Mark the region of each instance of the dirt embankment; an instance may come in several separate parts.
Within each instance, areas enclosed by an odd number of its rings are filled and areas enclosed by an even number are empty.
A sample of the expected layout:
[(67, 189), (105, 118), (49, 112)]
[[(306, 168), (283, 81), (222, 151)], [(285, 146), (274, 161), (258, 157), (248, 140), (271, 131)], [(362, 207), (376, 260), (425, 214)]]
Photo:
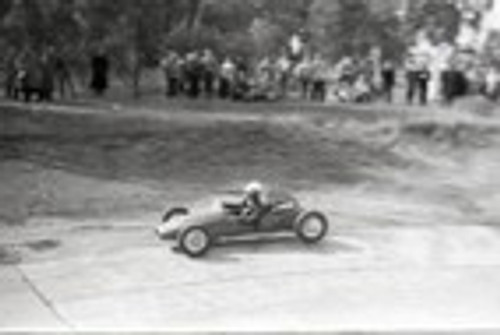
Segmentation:
[[(4, 191), (3, 195), (18, 207), (29, 207), (29, 215), (81, 212), (85, 215), (105, 211), (108, 202), (108, 212), (151, 207), (151, 202), (158, 199), (136, 199), (147, 193), (144, 189), (153, 190), (159, 194), (177, 195), (190, 188), (193, 197), (215, 191), (236, 186), (250, 179), (256, 179), (294, 189), (310, 189), (320, 185), (350, 184), (364, 177), (362, 167), (384, 164), (395, 158), (390, 152), (381, 155), (379, 149), (368, 144), (358, 143), (355, 137), (337, 140), (334, 136), (325, 136), (307, 118), (249, 118), (244, 115), (229, 115), (212, 120), (194, 114), (190, 119), (168, 120), (134, 117), (123, 118), (106, 115), (71, 115), (67, 113), (45, 113), (2, 110), (2, 132), (0, 139), (1, 177), (11, 192)], [(9, 209), (3, 208), (3, 216), (9, 216)]]
[[(110, 212), (155, 208), (166, 193), (169, 201), (177, 195), (186, 200), (236, 186), (250, 179), (256, 179), (296, 190), (313, 190), (319, 188), (350, 187), (384, 178), (417, 169), (431, 174), (450, 165), (466, 164), (470, 161), (496, 144), (500, 127), (493, 122), (480, 117), (465, 119), (443, 114), (429, 118), (418, 114), (411, 118), (405, 115), (357, 117), (344, 114), (303, 114), (292, 117), (263, 117), (252, 119), (236, 112), (230, 117), (212, 120), (194, 115), (191, 120), (199, 118), (202, 122), (191, 122), (187, 119), (163, 119), (86, 114), (25, 112), (17, 110), (2, 110), (2, 131), (0, 135), (0, 177), (2, 181), (2, 217), (9, 218), (27, 210), (27, 215), (58, 214), (89, 215)], [(16, 214), (11, 216), (8, 203), (14, 205)]]

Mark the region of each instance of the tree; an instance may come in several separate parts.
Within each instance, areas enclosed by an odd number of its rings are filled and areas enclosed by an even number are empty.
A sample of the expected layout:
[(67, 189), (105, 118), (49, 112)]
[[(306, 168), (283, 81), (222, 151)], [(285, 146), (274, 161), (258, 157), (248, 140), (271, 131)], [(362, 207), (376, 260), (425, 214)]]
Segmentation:
[(399, 34), (399, 22), (395, 12), (388, 12), (373, 11), (367, 0), (316, 0), (312, 5), (308, 26), (313, 36), (315, 48), (321, 51), (332, 59), (336, 60), (346, 55), (353, 56), (366, 56), (375, 47), (381, 48), (384, 56), (393, 58), (399, 54), (404, 45)]
[(281, 51), (281, 47), (286, 41), (287, 35), (282, 26), (275, 24), (264, 18), (256, 18), (251, 26), (250, 31), (252, 37), (252, 41), (255, 48), (255, 52), (257, 56), (261, 57), (272, 54), (276, 54)]
[(458, 35), (461, 21), (461, 13), (455, 1), (429, 0), (425, 1), (420, 1), (419, 5), (415, 5), (409, 13), (407, 20), (408, 30), (409, 37), (414, 36), (419, 31), (426, 31), (431, 41), (436, 43), (443, 42), (454, 43)]

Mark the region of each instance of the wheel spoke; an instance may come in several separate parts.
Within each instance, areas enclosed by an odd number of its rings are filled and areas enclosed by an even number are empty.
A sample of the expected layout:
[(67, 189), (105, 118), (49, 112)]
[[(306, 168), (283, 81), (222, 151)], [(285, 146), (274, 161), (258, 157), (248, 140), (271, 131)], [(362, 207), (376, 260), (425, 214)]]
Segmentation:
[(306, 237), (311, 238), (316, 238), (321, 235), (323, 230), (323, 226), (321, 222), (316, 219), (312, 218), (310, 219), (305, 221), (303, 227), (303, 232)]
[(197, 230), (195, 230), (191, 232), (186, 236), (186, 245), (190, 250), (194, 252), (198, 252), (202, 250), (206, 247), (208, 239), (206, 235), (201, 231)]

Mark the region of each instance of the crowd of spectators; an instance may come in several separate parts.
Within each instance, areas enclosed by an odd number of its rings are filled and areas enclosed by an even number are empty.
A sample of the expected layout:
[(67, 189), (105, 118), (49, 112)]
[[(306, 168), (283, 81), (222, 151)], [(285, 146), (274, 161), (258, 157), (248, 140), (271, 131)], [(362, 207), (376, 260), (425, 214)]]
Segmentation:
[[(186, 55), (180, 55), (175, 52), (168, 52), (161, 62), (161, 68), (165, 77), (166, 93), (167, 97), (176, 97), (182, 95), (192, 98), (203, 97), (251, 101), (284, 99), (299, 91), (302, 99), (321, 102), (328, 99), (333, 90), (338, 99), (342, 101), (360, 102), (371, 100), (370, 80), (373, 76), (373, 68), (367, 71), (368, 64), (362, 64), (347, 57), (334, 66), (323, 57), (319, 55), (308, 56), (295, 59), (286, 54), (275, 56), (264, 57), (255, 61), (251, 61), (236, 57), (226, 57), (219, 59), (209, 49), (202, 52), (193, 52)], [(389, 82), (395, 80), (389, 78), (385, 86), (394, 86)]]
[(264, 58), (258, 62), (253, 62), (241, 57), (230, 57), (218, 58), (209, 49), (202, 52), (192, 52), (182, 56), (175, 52), (169, 52), (161, 61), (161, 68), (165, 78), (166, 95), (171, 98), (183, 95), (195, 99), (201, 97), (251, 101), (262, 100), (274, 100), (285, 97), (287, 92), (287, 82), (292, 64), (287, 57)]
[[(451, 103), (457, 98), (471, 93), (480, 93), (496, 100), (500, 95), (500, 74), (494, 67), (480, 66), (464, 66), (464, 62), (452, 60), (439, 72), (431, 71), (429, 65), (410, 55), (402, 62), (388, 60), (347, 56), (334, 63), (319, 54), (302, 54), (298, 57), (293, 57), (288, 53), (254, 59), (235, 56), (218, 56), (209, 49), (182, 54), (169, 50), (158, 62), (164, 81), (164, 92), (167, 98), (174, 99), (178, 97), (216, 99), (243, 101), (274, 101), (291, 98), (317, 102), (366, 103), (375, 101), (416, 103), (426, 105), (430, 100)], [(59, 98), (74, 97), (75, 93), (70, 67), (64, 57), (48, 51), (40, 56), (28, 55), (13, 58), (4, 65), (5, 96), (30, 101), (34, 96), (40, 100), (51, 100), (57, 94)], [(96, 96), (104, 95), (109, 85), (108, 78), (112, 65), (103, 49), (99, 50), (89, 61), (89, 87)], [(434, 91), (437, 83), (439, 87), (437, 97), (435, 92), (430, 93), (431, 81)]]
[[(330, 101), (352, 103), (367, 103), (375, 101), (395, 102), (397, 92), (402, 92), (400, 100), (405, 103), (426, 105), (431, 98), (444, 103), (451, 103), (457, 98), (470, 94), (480, 93), (492, 98), (498, 99), (500, 76), (493, 67), (466, 67), (462, 64), (453, 60), (439, 73), (430, 70), (428, 65), (409, 55), (404, 62), (397, 63), (389, 60), (374, 61), (370, 58), (345, 57), (334, 64), (320, 55), (306, 55), (297, 59), (292, 58), (287, 55), (264, 57), (255, 61), (250, 61), (236, 57), (218, 58), (209, 50), (181, 55), (175, 52), (168, 52), (161, 62), (161, 68), (165, 78), (166, 95), (171, 98), (182, 96), (193, 98), (201, 97), (253, 101), (283, 99), (293, 97), (319, 102)], [(439, 86), (438, 97), (430, 95), (431, 81)]]
[[(77, 94), (77, 88), (74, 79), (74, 72), (66, 57), (50, 49), (40, 53), (36, 53), (32, 51), (25, 51), (17, 54), (7, 55), (4, 59), (1, 68), (4, 90), (4, 96), (7, 98), (27, 101), (51, 101), (56, 98), (61, 99), (74, 99)], [(96, 96), (100, 96), (104, 95), (109, 85), (108, 79), (110, 66), (109, 59), (103, 50), (99, 50), (90, 58), (89, 65), (89, 88)]]

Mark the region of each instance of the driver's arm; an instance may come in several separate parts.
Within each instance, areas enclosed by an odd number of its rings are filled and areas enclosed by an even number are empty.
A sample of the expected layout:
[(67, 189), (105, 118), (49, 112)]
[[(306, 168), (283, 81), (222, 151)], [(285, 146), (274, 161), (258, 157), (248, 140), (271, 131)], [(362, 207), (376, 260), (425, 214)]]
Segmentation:
[(260, 217), (260, 214), (262, 210), (261, 203), (260, 199), (254, 195), (250, 194), (246, 195), (242, 202), (242, 217), (243, 215), (245, 221), (249, 222), (253, 222)]

